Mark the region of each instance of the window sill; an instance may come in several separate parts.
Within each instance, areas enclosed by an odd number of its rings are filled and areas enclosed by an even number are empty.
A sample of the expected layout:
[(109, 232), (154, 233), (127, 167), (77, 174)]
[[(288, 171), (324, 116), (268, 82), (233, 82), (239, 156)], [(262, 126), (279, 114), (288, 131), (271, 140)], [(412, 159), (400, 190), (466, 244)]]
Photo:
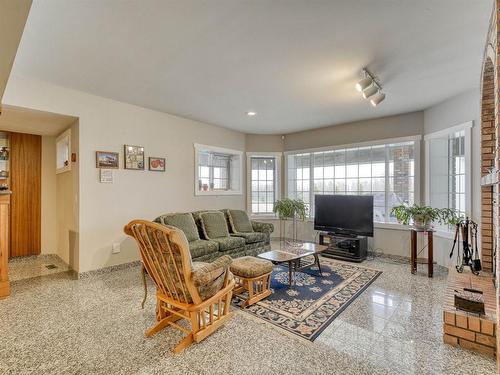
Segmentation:
[(272, 214), (254, 214), (250, 215), (250, 217), (251, 220), (277, 220), (279, 219), (276, 215)]
[(242, 195), (242, 191), (224, 191), (220, 190), (222, 191), (195, 191), (195, 195), (198, 196), (217, 196), (236, 195)]

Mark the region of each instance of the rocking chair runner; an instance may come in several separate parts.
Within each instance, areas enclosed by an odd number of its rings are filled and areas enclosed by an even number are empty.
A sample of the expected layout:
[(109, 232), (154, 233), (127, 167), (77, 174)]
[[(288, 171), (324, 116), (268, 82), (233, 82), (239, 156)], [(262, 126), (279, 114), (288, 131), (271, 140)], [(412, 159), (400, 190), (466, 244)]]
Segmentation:
[[(222, 256), (210, 264), (197, 262), (192, 262), (187, 241), (183, 232), (176, 228), (141, 220), (133, 220), (124, 229), (125, 233), (133, 237), (137, 242), (144, 267), (156, 285), (157, 291), (157, 324), (145, 332), (145, 336), (151, 336), (170, 324), (188, 335), (176, 345), (174, 352), (178, 353), (194, 342), (199, 342), (215, 331), (232, 316), (230, 309), (230, 304), (235, 281), (229, 269), (231, 262), (230, 256)], [(191, 331), (175, 322), (181, 319), (187, 319), (191, 325)]]

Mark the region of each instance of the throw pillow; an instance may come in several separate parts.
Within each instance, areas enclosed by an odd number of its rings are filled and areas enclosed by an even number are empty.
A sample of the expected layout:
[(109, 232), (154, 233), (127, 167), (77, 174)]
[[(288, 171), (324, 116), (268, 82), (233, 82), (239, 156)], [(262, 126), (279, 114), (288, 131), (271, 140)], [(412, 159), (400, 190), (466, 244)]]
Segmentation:
[(218, 238), (229, 237), (229, 233), (225, 217), (223, 213), (218, 211), (210, 211), (208, 212), (204, 212), (200, 214), (201, 223), (204, 234), (207, 239), (213, 239)]
[(189, 213), (177, 213), (173, 214), (165, 215), (161, 217), (163, 224), (172, 226), (177, 228), (183, 231), (186, 237), (189, 242), (200, 240), (198, 229), (192, 215)]
[(242, 210), (228, 210), (229, 219), (232, 229), (233, 233), (247, 233), (254, 232), (252, 224), (246, 212)]

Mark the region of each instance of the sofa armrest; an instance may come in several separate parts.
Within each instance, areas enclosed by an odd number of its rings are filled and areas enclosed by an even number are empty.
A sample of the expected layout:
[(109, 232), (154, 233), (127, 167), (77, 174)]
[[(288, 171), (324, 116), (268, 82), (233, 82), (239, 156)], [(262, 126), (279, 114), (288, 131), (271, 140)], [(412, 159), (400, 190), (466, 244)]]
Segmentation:
[(232, 258), (227, 255), (223, 255), (211, 263), (204, 263), (195, 267), (191, 274), (191, 277), (196, 287), (208, 286), (228, 270), (232, 262)]
[(251, 221), (253, 229), (256, 232), (260, 232), (270, 234), (274, 231), (274, 225), (271, 223), (262, 222), (253, 220)]

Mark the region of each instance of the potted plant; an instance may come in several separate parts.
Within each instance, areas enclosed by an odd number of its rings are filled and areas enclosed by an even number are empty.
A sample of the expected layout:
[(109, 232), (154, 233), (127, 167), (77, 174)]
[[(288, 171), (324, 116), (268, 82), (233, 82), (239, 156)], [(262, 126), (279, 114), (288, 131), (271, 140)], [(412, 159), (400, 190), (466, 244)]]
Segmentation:
[(403, 204), (398, 206), (393, 207), (392, 212), (398, 221), (405, 225), (409, 225), (411, 221), (415, 227), (419, 229), (428, 229), (433, 222), (437, 222), (441, 224), (453, 225), (457, 223), (460, 219), (455, 210), (447, 208), (440, 209), (427, 206), (420, 206), (416, 204), (411, 205)]
[(292, 219), (292, 245), (298, 244), (297, 237), (297, 219), (304, 221), (307, 216), (307, 208), (303, 200), (297, 199), (284, 198), (275, 202), (273, 210), (278, 216), (280, 220), (280, 237), (283, 241), (283, 234), (281, 228), (281, 222)]

